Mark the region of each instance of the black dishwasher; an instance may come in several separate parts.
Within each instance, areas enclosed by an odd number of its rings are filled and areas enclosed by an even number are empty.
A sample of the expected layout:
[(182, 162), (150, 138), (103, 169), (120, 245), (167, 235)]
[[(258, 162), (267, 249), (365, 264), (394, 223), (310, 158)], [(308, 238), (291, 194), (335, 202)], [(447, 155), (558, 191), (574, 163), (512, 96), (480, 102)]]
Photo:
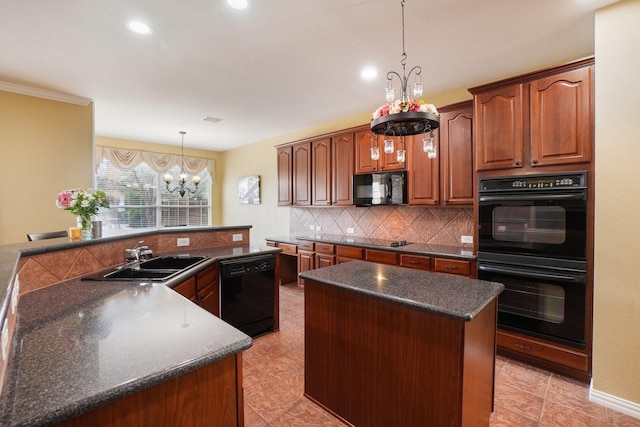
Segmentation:
[(221, 315), (222, 319), (248, 335), (253, 337), (274, 329), (275, 267), (275, 257), (272, 253), (268, 255), (253, 256), (224, 261), (220, 261)]

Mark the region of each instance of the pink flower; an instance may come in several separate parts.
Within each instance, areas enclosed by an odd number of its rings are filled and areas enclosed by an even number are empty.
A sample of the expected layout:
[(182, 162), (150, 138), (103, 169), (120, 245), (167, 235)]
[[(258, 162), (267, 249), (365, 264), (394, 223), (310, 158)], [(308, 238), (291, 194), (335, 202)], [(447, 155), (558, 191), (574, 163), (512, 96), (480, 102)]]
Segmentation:
[(65, 208), (69, 206), (71, 203), (72, 197), (70, 193), (66, 191), (63, 191), (57, 196), (56, 205), (61, 208)]

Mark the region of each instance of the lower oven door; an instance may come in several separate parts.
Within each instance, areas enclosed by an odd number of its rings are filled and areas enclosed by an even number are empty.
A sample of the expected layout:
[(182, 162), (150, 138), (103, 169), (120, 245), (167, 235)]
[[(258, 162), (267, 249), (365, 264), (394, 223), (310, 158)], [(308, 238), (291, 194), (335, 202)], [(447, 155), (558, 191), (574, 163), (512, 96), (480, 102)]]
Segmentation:
[(501, 282), (506, 287), (498, 299), (498, 327), (558, 342), (580, 348), (585, 347), (585, 315), (586, 277), (584, 272), (554, 269), (512, 266), (495, 263), (478, 262), (478, 279)]

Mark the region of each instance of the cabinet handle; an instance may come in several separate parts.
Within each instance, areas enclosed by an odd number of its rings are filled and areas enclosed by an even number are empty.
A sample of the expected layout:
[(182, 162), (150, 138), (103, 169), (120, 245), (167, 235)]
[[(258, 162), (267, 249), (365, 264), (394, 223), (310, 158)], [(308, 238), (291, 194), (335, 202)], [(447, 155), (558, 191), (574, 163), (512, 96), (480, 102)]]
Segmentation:
[(419, 262), (415, 260), (409, 260), (409, 263), (412, 264), (418, 264)]
[(453, 265), (448, 265), (444, 268), (451, 269), (453, 269), (454, 270), (458, 268), (457, 266)]
[(540, 162), (536, 159), (533, 159), (532, 162), (535, 166), (536, 165)]
[(531, 346), (527, 345), (519, 344), (521, 343), (516, 343), (515, 346), (520, 349), (525, 350), (530, 350), (532, 349)]
[(516, 161), (515, 164), (516, 166), (520, 166), (521, 164), (521, 162), (520, 161)]

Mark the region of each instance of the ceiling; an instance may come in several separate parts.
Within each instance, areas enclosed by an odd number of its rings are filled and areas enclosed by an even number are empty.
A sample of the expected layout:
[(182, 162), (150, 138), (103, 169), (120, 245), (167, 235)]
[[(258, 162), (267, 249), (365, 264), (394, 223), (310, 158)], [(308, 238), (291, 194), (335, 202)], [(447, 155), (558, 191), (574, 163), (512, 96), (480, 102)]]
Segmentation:
[[(402, 51), (401, 1), (383, 0), (250, 0), (250, 8), (240, 11), (230, 8), (221, 0), (55, 0), (0, 0), (0, 81), (53, 90), (91, 99), (95, 102), (95, 133), (99, 135), (180, 146), (180, 130), (186, 131), (185, 146), (216, 151), (222, 151), (371, 111), (383, 104), (386, 71), (402, 71), (400, 63)], [(423, 99), (452, 90), (465, 88), (594, 54), (594, 11), (617, 0), (405, 0), (407, 69), (420, 64), (425, 88)], [(125, 26), (133, 18), (150, 24), (154, 34), (145, 36), (131, 32)], [(367, 82), (360, 77), (361, 68), (368, 65), (378, 67), (378, 78)], [(207, 115), (222, 119), (218, 124), (200, 120)]]

